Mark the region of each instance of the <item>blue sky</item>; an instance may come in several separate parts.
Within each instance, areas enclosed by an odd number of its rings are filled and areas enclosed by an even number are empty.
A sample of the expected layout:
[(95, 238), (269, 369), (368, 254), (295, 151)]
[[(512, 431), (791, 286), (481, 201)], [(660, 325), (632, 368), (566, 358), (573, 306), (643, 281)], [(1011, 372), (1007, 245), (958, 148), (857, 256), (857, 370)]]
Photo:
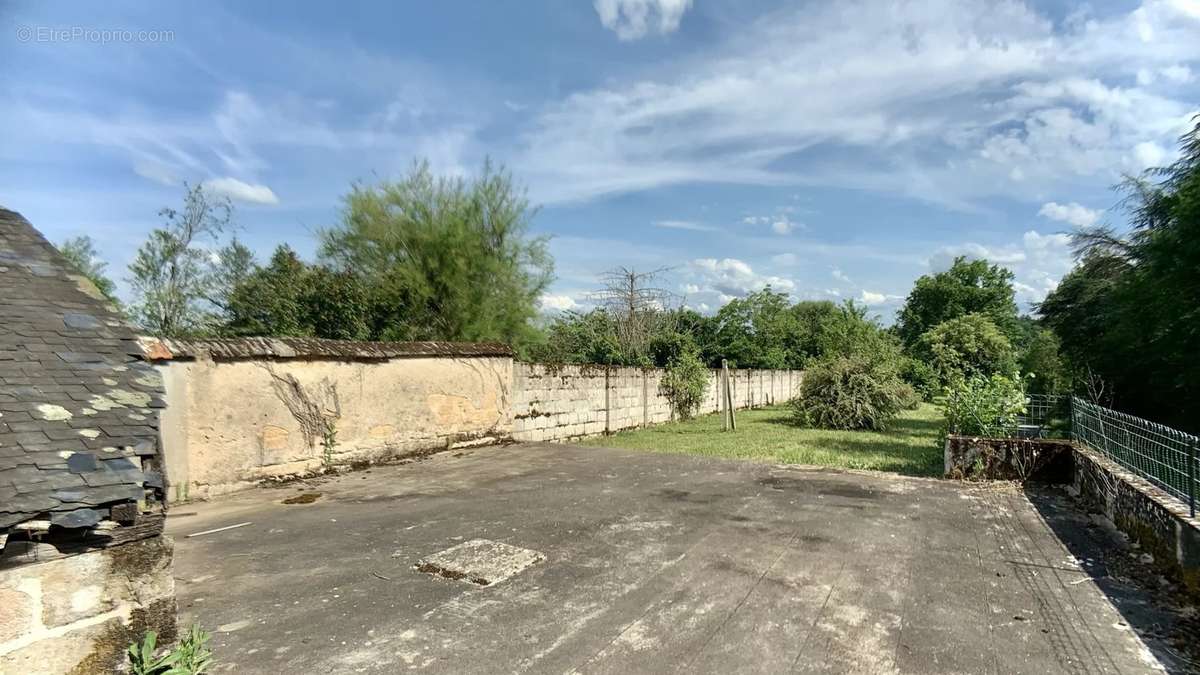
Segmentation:
[[(1083, 4), (970, 1), (795, 3), (688, 0), (529, 0), (524, 2), (260, 3), (94, 3), (0, 2), (0, 131), (0, 204), (21, 212), (54, 241), (89, 233), (118, 279), (162, 207), (180, 203), (182, 180), (202, 184), (235, 200), (240, 236), (264, 257), (281, 241), (311, 255), (314, 229), (337, 222), (341, 197), (352, 182), (396, 177), (422, 156), (444, 173), (470, 174), (487, 155), (511, 168), (541, 207), (533, 227), (551, 236), (558, 278), (544, 301), (547, 309), (583, 307), (599, 273), (614, 266), (671, 267), (667, 282), (692, 306), (706, 310), (768, 284), (799, 298), (855, 298), (889, 321), (916, 276), (946, 267), (954, 255), (986, 256), (1013, 268), (1021, 303), (1039, 301), (1071, 264), (1065, 233), (1076, 227), (1123, 220), (1110, 187), (1123, 175), (1172, 160), (1176, 139), (1200, 106), (1200, 1), (1185, 0)], [(132, 40), (102, 41), (99, 30), (131, 31)]]

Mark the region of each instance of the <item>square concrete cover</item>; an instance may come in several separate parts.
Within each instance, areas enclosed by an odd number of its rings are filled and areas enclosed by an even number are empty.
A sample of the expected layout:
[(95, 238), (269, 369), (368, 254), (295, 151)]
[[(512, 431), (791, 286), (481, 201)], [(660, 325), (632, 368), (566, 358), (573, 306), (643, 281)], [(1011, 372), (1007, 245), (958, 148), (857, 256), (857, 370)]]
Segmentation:
[(453, 579), (462, 579), (478, 585), (486, 586), (503, 581), (544, 559), (543, 555), (535, 551), (487, 539), (473, 539), (422, 559), (415, 568), (421, 571)]

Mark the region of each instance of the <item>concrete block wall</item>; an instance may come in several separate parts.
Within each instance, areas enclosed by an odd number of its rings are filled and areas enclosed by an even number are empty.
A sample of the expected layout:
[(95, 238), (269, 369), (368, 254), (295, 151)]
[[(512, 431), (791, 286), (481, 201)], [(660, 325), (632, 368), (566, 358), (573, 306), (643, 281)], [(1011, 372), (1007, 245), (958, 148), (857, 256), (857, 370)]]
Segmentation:
[[(515, 363), (513, 369), (513, 439), (521, 441), (566, 441), (670, 421), (674, 417), (670, 402), (659, 392), (664, 370), (586, 365), (555, 365)], [(735, 408), (740, 409), (786, 402), (797, 392), (804, 376), (801, 370), (730, 370), (730, 378)], [(709, 381), (699, 415), (720, 411), (719, 370), (710, 370)]]

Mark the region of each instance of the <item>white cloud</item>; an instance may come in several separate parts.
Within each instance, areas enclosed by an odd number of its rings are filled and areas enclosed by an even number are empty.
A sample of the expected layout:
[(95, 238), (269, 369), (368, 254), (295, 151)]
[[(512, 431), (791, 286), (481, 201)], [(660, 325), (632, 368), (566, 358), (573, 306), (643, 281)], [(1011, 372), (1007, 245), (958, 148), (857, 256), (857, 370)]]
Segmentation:
[(690, 221), (676, 220), (659, 220), (652, 223), (656, 227), (671, 229), (676, 229), (694, 231), (715, 231), (714, 227)]
[(803, 227), (802, 224), (796, 223), (792, 221), (785, 215), (774, 220), (771, 225), (772, 230), (777, 234), (781, 235), (785, 235), (789, 234), (795, 230)]
[(795, 282), (784, 277), (757, 274), (750, 265), (742, 260), (730, 258), (718, 259), (710, 258), (692, 260), (689, 266), (700, 292), (714, 293), (725, 300), (741, 297), (770, 285), (773, 290), (791, 293), (796, 287)]
[(543, 294), (540, 299), (540, 305), (543, 310), (558, 311), (567, 311), (575, 308), (579, 305), (571, 296), (563, 294)]
[(852, 282), (850, 278), (840, 269), (835, 266), (831, 271), (831, 276), (835, 279), (844, 283), (851, 284)]
[(1013, 285), (1018, 301), (1024, 305), (1039, 302), (1056, 287), (1059, 281), (1074, 265), (1069, 236), (1061, 233), (1043, 234), (1031, 229), (1023, 235), (1019, 244), (997, 247), (988, 247), (973, 243), (944, 247), (935, 252), (929, 259), (930, 270), (937, 272), (948, 269), (954, 258), (960, 254), (970, 259), (985, 259), (992, 263), (1006, 267), (1014, 273)]
[(259, 184), (250, 184), (231, 177), (222, 177), (203, 181), (202, 186), (205, 190), (213, 194), (226, 197), (234, 201), (259, 204), (274, 205), (279, 203), (277, 196), (268, 186)]
[(1190, 68), (1184, 65), (1176, 64), (1160, 70), (1160, 74), (1163, 78), (1175, 83), (1180, 84), (1191, 82), (1193, 78), (1193, 74)]
[(692, 0), (595, 0), (594, 7), (604, 27), (615, 32), (621, 41), (635, 40), (643, 37), (652, 31), (661, 34), (667, 34), (677, 30), (684, 14), (692, 6)]
[[(1172, 67), (1192, 67), (1198, 60), (1194, 45), (1198, 22), (1175, 2), (1148, 0), (1132, 11), (1059, 23), (1020, 2), (938, 0), (880, 5), (864, 1), (843, 3), (810, 3), (769, 13), (713, 47), (672, 62), (642, 78), (611, 80), (601, 87), (577, 92), (542, 109), (523, 138), (515, 164), (533, 181), (535, 197), (544, 202), (576, 201), (610, 193), (699, 181), (769, 185), (832, 185), (900, 194), (966, 210), (991, 195), (1035, 199), (1048, 190), (1068, 188), (1081, 180), (1115, 182), (1122, 171), (1134, 170), (1134, 148), (1142, 143), (1173, 144), (1196, 109), (1194, 99), (1157, 74)], [(1155, 90), (1132, 84), (1138, 70), (1156, 73)]]
[(1150, 168), (1162, 166), (1167, 162), (1168, 152), (1160, 145), (1152, 141), (1146, 141), (1135, 145), (1133, 152), (1133, 156), (1137, 167), (1142, 170)]
[(160, 184), (169, 186), (174, 185), (179, 185), (180, 181), (179, 177), (167, 167), (160, 163), (150, 160), (139, 160), (134, 163), (133, 168), (134, 172), (138, 175)]
[(858, 299), (862, 304), (873, 307), (888, 304), (894, 304), (904, 299), (904, 296), (881, 293), (865, 290), (862, 290)]
[(746, 225), (755, 226), (769, 225), (771, 231), (779, 235), (786, 235), (798, 230), (806, 229), (804, 224), (791, 220), (790, 215), (796, 208), (788, 206), (777, 209), (778, 214), (770, 216), (757, 216), (751, 215), (743, 217), (741, 222)]
[(1079, 227), (1089, 227), (1095, 224), (1103, 213), (1099, 210), (1087, 208), (1075, 202), (1064, 204), (1053, 202), (1047, 202), (1039, 209), (1039, 215), (1052, 220), (1063, 222)]
[(957, 257), (964, 257), (970, 260), (985, 259), (992, 263), (1008, 266), (1021, 263), (1027, 259), (1024, 251), (1013, 246), (999, 247), (988, 247), (975, 243), (965, 243), (956, 245), (945, 246), (938, 249), (928, 258), (928, 265), (933, 272), (940, 272), (949, 269)]

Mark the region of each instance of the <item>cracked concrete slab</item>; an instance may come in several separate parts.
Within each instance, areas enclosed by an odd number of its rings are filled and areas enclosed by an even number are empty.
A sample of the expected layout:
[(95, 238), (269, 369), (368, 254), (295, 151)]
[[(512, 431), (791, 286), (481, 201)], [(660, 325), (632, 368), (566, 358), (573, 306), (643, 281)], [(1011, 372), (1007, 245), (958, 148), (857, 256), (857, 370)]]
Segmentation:
[[(1021, 490), (888, 475), (800, 469), (714, 459), (545, 444), (527, 444), (437, 455), (423, 462), (372, 469), (308, 483), (253, 491), (185, 508), (196, 515), (169, 518), (168, 531), (180, 535), (251, 520), (252, 526), (177, 541), (176, 568), (183, 620), (239, 629), (213, 635), (219, 672), (639, 673), (643, 672), (1100, 673), (1157, 672), (1162, 651), (1136, 630), (1161, 620), (1147, 604), (1135, 604), (1093, 576), (1075, 541), (1068, 549), (1043, 515), (1044, 507)], [(417, 568), (426, 563), (496, 581), (487, 585), (434, 579)], [(282, 498), (319, 487), (323, 499), (302, 508), (281, 504)]]
[(486, 586), (501, 582), (545, 559), (539, 552), (499, 542), (483, 539), (473, 539), (427, 557), (416, 564), (416, 570), (450, 579), (464, 580), (477, 585)]

